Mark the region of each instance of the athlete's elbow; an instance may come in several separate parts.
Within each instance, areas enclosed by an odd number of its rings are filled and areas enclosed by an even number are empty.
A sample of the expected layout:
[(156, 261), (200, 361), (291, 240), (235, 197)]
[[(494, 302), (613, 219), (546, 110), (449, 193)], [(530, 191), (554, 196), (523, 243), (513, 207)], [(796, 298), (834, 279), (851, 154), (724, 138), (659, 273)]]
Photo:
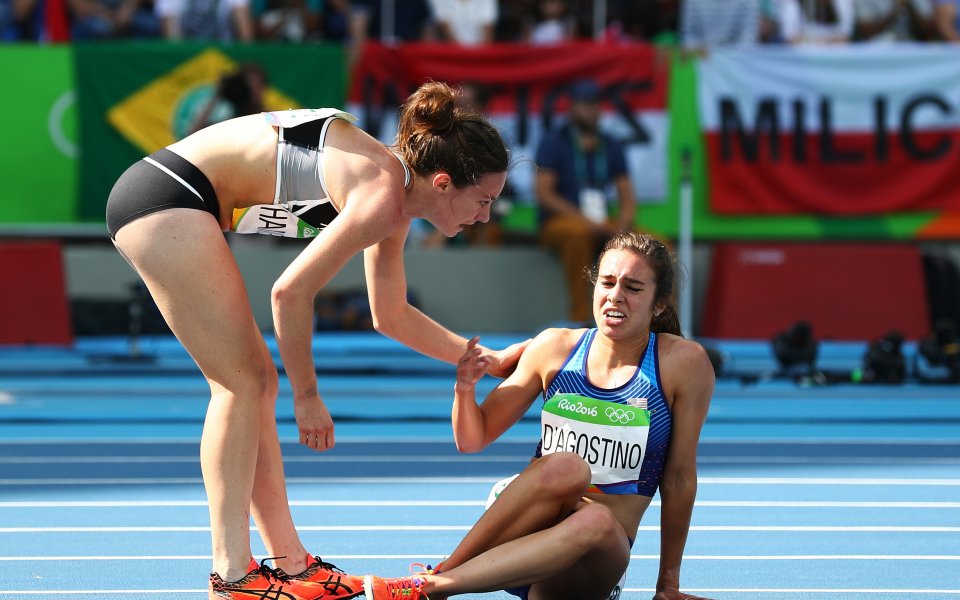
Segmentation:
[(471, 454), (480, 452), (487, 446), (480, 438), (467, 438), (455, 436), (455, 442), (458, 452), (465, 454)]
[(380, 301), (375, 301), (370, 304), (372, 326), (378, 332), (389, 337), (395, 338), (404, 318), (404, 303), (391, 303)]
[(295, 295), (290, 285), (279, 279), (272, 287), (271, 292), (271, 303), (274, 309), (278, 309), (286, 304), (288, 304), (291, 298)]
[(383, 335), (390, 337), (395, 337), (396, 325), (396, 320), (389, 315), (389, 311), (378, 310), (372, 307), (371, 308), (371, 322), (374, 330)]

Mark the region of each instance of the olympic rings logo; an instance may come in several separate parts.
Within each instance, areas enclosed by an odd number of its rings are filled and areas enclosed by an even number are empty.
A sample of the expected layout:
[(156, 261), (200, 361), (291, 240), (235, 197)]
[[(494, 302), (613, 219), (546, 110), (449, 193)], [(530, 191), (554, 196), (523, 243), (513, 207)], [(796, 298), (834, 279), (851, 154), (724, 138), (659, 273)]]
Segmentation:
[(605, 409), (605, 414), (609, 420), (623, 424), (627, 424), (636, 418), (636, 415), (631, 411), (619, 408), (609, 407)]

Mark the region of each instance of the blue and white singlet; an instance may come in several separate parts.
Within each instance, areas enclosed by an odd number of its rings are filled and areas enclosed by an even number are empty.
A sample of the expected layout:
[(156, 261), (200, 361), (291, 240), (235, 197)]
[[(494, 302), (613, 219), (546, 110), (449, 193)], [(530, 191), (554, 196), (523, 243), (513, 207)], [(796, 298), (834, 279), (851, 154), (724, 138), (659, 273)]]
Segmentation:
[(541, 437), (536, 456), (563, 451), (576, 452), (589, 464), (592, 474), (590, 491), (607, 494), (637, 494), (650, 497), (654, 495), (660, 482), (671, 436), (672, 416), (664, 397), (660, 381), (656, 334), (652, 332), (637, 370), (628, 382), (614, 389), (604, 389), (593, 385), (587, 377), (586, 360), (598, 330), (590, 329), (581, 337), (545, 393), (541, 416)]

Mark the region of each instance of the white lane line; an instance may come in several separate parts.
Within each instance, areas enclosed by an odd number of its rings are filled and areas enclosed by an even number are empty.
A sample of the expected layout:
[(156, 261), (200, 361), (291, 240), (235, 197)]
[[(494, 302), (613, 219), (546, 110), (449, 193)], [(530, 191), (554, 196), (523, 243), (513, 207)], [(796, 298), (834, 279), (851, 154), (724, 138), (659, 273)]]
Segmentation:
[[(389, 456), (304, 456), (284, 457), (284, 463), (404, 463), (408, 462), (429, 463), (475, 463), (498, 462), (530, 462), (531, 455), (466, 456), (407, 455)], [(54, 464), (172, 464), (194, 463), (199, 464), (200, 460), (199, 456), (178, 456), (174, 457), (152, 456), (45, 456), (41, 457), (0, 457), (0, 464), (31, 464), (35, 465)]]
[[(953, 595), (960, 594), (960, 590), (932, 590), (889, 588), (870, 589), (866, 588), (825, 588), (821, 589), (813, 588), (684, 588), (688, 593), (707, 594), (865, 594), (924, 594)], [(20, 590), (8, 591), (0, 590), (0, 596), (57, 596), (65, 594), (80, 595), (92, 595), (167, 594), (201, 594), (207, 592), (206, 588), (189, 590)], [(636, 593), (655, 593), (654, 588), (629, 588), (623, 588), (623, 592)]]
[[(7, 508), (68, 508), (83, 507), (102, 508), (125, 507), (207, 507), (207, 502), (202, 500), (192, 501), (158, 501), (18, 501), (0, 502), (0, 509)], [(479, 500), (458, 501), (428, 500), (378, 500), (374, 501), (356, 500), (343, 501), (309, 500), (291, 500), (288, 505), (293, 506), (333, 507), (338, 506), (364, 507), (463, 507), (484, 506), (486, 502)], [(959, 508), (960, 503), (956, 503)]]
[[(866, 508), (939, 509), (960, 508), (960, 502), (873, 501), (745, 501), (735, 500), (725, 501), (699, 500), (695, 503), (698, 508), (707, 507), (730, 508)], [(146, 501), (106, 500), (104, 501), (0, 501), (0, 509), (9, 508), (75, 508), (79, 507), (98, 508), (130, 507), (134, 508), (173, 507), (207, 507), (207, 502), (202, 500), (150, 500)], [(289, 506), (310, 507), (466, 507), (484, 506), (485, 502), (480, 500), (290, 500)], [(650, 507), (661, 507), (661, 501), (653, 500)]]
[[(704, 464), (786, 464), (806, 465), (810, 464), (901, 465), (960, 465), (960, 458), (950, 457), (902, 457), (898, 456), (846, 457), (746, 456), (698, 456), (698, 462)], [(388, 464), (406, 462), (431, 463), (484, 463), (529, 462), (530, 454), (518, 455), (471, 456), (457, 455), (444, 456), (426, 455), (370, 456), (284, 456), (284, 463), (294, 464), (333, 463), (355, 463)], [(60, 456), (0, 457), (0, 464), (56, 465), (61, 464), (199, 464), (200, 457), (192, 456)]]
[[(693, 593), (722, 594), (726, 593), (787, 594), (913, 594), (960, 595), (960, 590), (932, 589), (906, 589), (890, 588), (872, 589), (862, 588), (848, 589), (826, 588), (819, 589), (815, 588), (684, 588), (685, 592)], [(141, 589), (119, 590), (48, 590), (10, 591), (0, 590), (0, 596), (33, 596), (50, 597), (68, 594), (97, 596), (108, 595), (138, 595), (201, 594), (207, 592), (203, 589), (189, 589), (151, 590)], [(623, 588), (624, 593), (655, 593), (654, 588)]]
[[(932, 446), (953, 445), (957, 443), (957, 438), (884, 438), (874, 437), (852, 438), (818, 438), (802, 437), (760, 438), (712, 437), (701, 437), (701, 445), (732, 445), (759, 446), (768, 451), (771, 447), (795, 445), (820, 446), (826, 444), (860, 446), (868, 445), (901, 446)], [(0, 440), (0, 446), (75, 445), (79, 440), (88, 445), (199, 445), (199, 437), (145, 437), (131, 438), (119, 437), (90, 439), (86, 436), (66, 437), (29, 437), (19, 438), (10, 436)], [(450, 436), (390, 436), (384, 437), (345, 436), (337, 438), (337, 445), (364, 444), (405, 444), (409, 443), (450, 445), (454, 442)], [(497, 440), (498, 445), (511, 444), (536, 445), (539, 441), (538, 437), (517, 435)], [(281, 437), (281, 444), (298, 445), (298, 438)]]
[[(869, 589), (863, 588), (859, 589), (815, 588), (685, 588), (684, 592), (695, 593), (723, 594), (730, 593), (783, 594), (898, 594), (898, 598), (903, 598), (905, 594), (934, 594), (953, 595), (960, 594), (960, 590), (930, 589), (903, 589), (891, 588)], [(655, 592), (655, 588), (623, 588), (624, 592), (646, 592), (651, 593)]]
[[(786, 477), (768, 478), (746, 477), (705, 477), (697, 479), (700, 485), (820, 485), (855, 486), (879, 485), (886, 486), (960, 486), (960, 479), (946, 478), (913, 478), (909, 479), (887, 478), (838, 478)], [(495, 483), (501, 479), (497, 477), (287, 477), (287, 484), (311, 484), (316, 483), (345, 485), (354, 484), (445, 484), (468, 483)], [(0, 486), (61, 485), (147, 485), (202, 484), (200, 477), (165, 478), (131, 478), (10, 478), (0, 479)]]
[[(830, 532), (875, 533), (905, 532), (914, 533), (960, 533), (960, 527), (940, 526), (749, 526), (729, 525), (711, 526), (692, 525), (690, 531), (717, 532)], [(56, 527), (0, 527), (0, 534), (77, 533), (106, 533), (173, 532), (210, 532), (209, 526), (92, 526), (88, 527), (58, 526)], [(376, 532), (413, 531), (469, 531), (472, 525), (307, 525), (297, 526), (298, 531), (335, 531), (342, 532), (353, 531)], [(639, 532), (659, 532), (661, 527), (654, 525), (638, 527)], [(256, 527), (251, 527), (251, 531), (256, 531)]]
[(80, 595), (101, 596), (110, 595), (127, 596), (132, 595), (139, 597), (146, 595), (196, 594), (207, 593), (207, 588), (202, 589), (172, 589), (166, 590), (162, 589), (158, 590), (139, 589), (121, 590), (62, 590), (58, 589), (52, 590), (22, 590), (8, 591), (0, 590), (0, 596), (37, 596), (50, 598), (57, 597), (64, 595)]
[[(852, 561), (960, 561), (960, 555), (754, 555), (685, 555), (683, 560), (714, 561), (829, 561), (841, 560)], [(101, 556), (0, 556), (0, 562), (32, 561), (179, 561), (212, 560), (211, 555), (165, 555), (131, 556), (103, 555)], [(325, 555), (323, 559), (331, 562), (347, 560), (433, 560), (446, 558), (446, 554), (391, 555), (377, 554)], [(632, 555), (630, 560), (660, 561), (660, 554)]]

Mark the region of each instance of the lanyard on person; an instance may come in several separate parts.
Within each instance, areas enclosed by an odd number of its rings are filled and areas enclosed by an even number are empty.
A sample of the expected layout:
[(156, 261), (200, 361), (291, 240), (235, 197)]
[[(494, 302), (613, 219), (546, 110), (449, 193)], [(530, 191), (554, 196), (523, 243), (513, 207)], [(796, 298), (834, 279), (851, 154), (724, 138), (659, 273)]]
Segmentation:
[(600, 189), (604, 188), (607, 181), (607, 165), (605, 144), (602, 136), (597, 132), (597, 145), (593, 153), (594, 157), (593, 167), (588, 175), (587, 157), (582, 147), (582, 140), (579, 132), (575, 126), (570, 125), (569, 130), (573, 145), (575, 169), (580, 188), (590, 187)]
[(607, 165), (604, 140), (598, 135), (597, 145), (593, 153), (594, 157), (594, 163), (591, 172), (592, 177), (588, 177), (586, 155), (582, 148), (580, 135), (576, 128), (571, 125), (570, 130), (573, 146), (575, 167), (578, 184), (578, 204), (580, 211), (586, 218), (595, 223), (602, 224), (608, 220), (608, 211), (605, 187), (607, 176)]

